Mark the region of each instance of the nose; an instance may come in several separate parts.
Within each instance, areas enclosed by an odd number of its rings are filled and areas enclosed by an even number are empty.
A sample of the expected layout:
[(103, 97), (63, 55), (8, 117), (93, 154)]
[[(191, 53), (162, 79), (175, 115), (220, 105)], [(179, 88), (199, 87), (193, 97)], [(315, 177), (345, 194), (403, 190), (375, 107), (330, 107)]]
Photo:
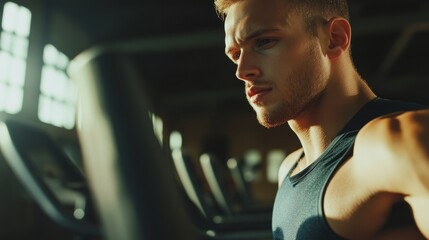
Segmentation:
[(260, 69), (257, 65), (255, 59), (254, 59), (249, 56), (242, 53), (239, 60), (237, 64), (236, 75), (237, 78), (244, 81), (252, 81), (260, 77), (261, 73)]

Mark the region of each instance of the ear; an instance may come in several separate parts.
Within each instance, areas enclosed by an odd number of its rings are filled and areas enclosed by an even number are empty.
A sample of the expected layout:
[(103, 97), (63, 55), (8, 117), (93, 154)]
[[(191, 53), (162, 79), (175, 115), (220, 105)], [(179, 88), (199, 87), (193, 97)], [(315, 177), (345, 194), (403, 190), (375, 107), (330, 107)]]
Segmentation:
[(325, 27), (328, 39), (328, 45), (326, 51), (327, 54), (330, 59), (335, 59), (339, 57), (342, 53), (347, 52), (350, 46), (351, 40), (351, 28), (350, 24), (346, 19), (338, 17), (331, 18), (326, 24)]

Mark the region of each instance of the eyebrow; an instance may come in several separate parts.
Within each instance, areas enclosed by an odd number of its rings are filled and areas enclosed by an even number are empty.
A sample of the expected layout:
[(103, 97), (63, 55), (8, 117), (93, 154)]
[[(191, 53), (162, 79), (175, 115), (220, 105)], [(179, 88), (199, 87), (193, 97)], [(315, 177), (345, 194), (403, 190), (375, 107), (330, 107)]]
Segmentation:
[[(259, 37), (259, 36), (269, 32), (273, 32), (280, 31), (280, 29), (278, 28), (261, 28), (263, 29), (259, 29), (251, 33), (244, 38), (244, 40), (238, 40), (239, 42), (244, 43), (249, 41), (255, 38)], [(225, 53), (228, 57), (231, 52), (232, 52), (233, 48), (229, 47), (230, 48), (225, 48)]]

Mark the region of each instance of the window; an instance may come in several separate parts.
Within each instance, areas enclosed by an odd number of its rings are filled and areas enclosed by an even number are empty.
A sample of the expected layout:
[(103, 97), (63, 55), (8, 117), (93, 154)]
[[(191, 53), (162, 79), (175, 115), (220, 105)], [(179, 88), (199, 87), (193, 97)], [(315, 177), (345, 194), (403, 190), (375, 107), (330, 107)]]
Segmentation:
[(23, 89), (25, 78), (27, 57), (28, 53), (29, 37), (31, 21), (31, 13), (29, 9), (18, 5), (12, 2), (6, 2), (3, 9), (2, 28), (0, 39), (0, 111), (1, 111), (11, 114), (15, 114), (21, 111), (23, 102)]
[(59, 127), (63, 127), (67, 129), (72, 129), (75, 124), (75, 108), (77, 96), (75, 85), (67, 76), (66, 71), (70, 61), (66, 55), (59, 51), (52, 45), (49, 44), (44, 47), (43, 58), (44, 65), (42, 69), (39, 101), (38, 116), (41, 121)]

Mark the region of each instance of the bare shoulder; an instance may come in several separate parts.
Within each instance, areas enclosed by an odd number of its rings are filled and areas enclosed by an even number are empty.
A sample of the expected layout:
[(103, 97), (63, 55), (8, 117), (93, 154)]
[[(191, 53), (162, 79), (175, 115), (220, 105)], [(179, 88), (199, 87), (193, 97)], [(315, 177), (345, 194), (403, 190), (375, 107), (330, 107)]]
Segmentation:
[(280, 166), (279, 170), (278, 179), (278, 186), (280, 187), (283, 181), (287, 174), (299, 158), (302, 153), (302, 148), (300, 148), (291, 153), (285, 158)]
[[(398, 112), (380, 117), (373, 120), (363, 127), (357, 136), (356, 141), (356, 147), (357, 153), (366, 152), (369, 150), (374, 150), (382, 154), (387, 154), (399, 151), (409, 151), (418, 147), (424, 147), (419, 144), (425, 143), (425, 142), (429, 137), (429, 110), (418, 110), (420, 111)], [(382, 152), (379, 150), (389, 150), (386, 152)], [(365, 149), (367, 151), (358, 151)], [(372, 155), (374, 152), (370, 152)]]
[[(382, 186), (393, 191), (408, 194), (414, 191), (422, 191), (410, 185), (418, 183), (420, 176), (420, 181), (423, 179), (429, 180), (429, 110), (418, 110), (420, 111), (400, 112), (391, 114), (374, 119), (361, 129), (356, 139), (353, 158), (357, 160), (354, 164), (358, 170), (374, 176), (385, 177), (386, 181)], [(426, 169), (426, 174), (422, 170)]]

